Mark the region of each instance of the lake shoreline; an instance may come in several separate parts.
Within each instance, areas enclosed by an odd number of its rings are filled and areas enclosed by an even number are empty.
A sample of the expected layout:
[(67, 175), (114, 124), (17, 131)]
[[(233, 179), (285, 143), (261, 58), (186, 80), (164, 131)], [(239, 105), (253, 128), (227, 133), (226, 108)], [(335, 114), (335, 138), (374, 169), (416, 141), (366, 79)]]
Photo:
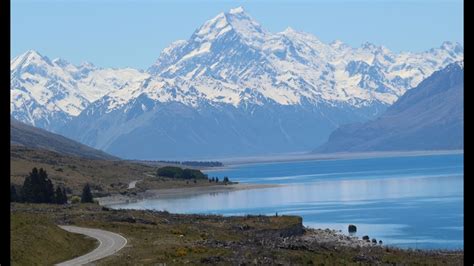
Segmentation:
[[(167, 210), (172, 213), (213, 213), (223, 215), (267, 214), (300, 214), (306, 227), (317, 228), (323, 226), (344, 231), (348, 224), (358, 225), (358, 237), (368, 235), (377, 239), (382, 239), (386, 245), (396, 245), (405, 248), (438, 249), (459, 249), (464, 241), (459, 236), (463, 226), (459, 222), (462, 181), (462, 167), (463, 153), (450, 151), (436, 156), (411, 156), (361, 160), (317, 161), (305, 163), (255, 165), (241, 167), (236, 166), (228, 172), (215, 173), (220, 179), (224, 176), (230, 176), (243, 184), (226, 185), (222, 182), (216, 183), (192, 183), (186, 186), (176, 186), (165, 189), (163, 185), (157, 190), (145, 183), (136, 190), (128, 190), (124, 195), (131, 194), (132, 197), (110, 198), (100, 203), (114, 208)], [(446, 216), (453, 217), (441, 224), (445, 233), (441, 236), (432, 231), (441, 225), (436, 221), (426, 221), (420, 222), (423, 216), (435, 216), (442, 211)], [(231, 193), (237, 190), (276, 187), (272, 185), (253, 185), (268, 183), (283, 185), (277, 188)], [(406, 206), (411, 206), (409, 214), (413, 219), (398, 219), (398, 213), (406, 212)], [(425, 241), (414, 240), (415, 236), (425, 237)], [(362, 219), (356, 220), (350, 218), (355, 214)], [(409, 228), (418, 228), (414, 235)], [(310, 223), (318, 223), (323, 225), (310, 226)], [(320, 179), (325, 182), (313, 182)], [(387, 217), (382, 221), (381, 216)], [(136, 198), (132, 194), (139, 194)]]
[(456, 154), (463, 154), (465, 150), (435, 150), (431, 151), (422, 150), (418, 151), (387, 151), (365, 152), (351, 152), (329, 153), (309, 153), (305, 152), (303, 153), (285, 154), (262, 156), (256, 156), (242, 157), (228, 158), (214, 159), (223, 163), (225, 165), (220, 167), (204, 168), (202, 170), (207, 173), (211, 173), (217, 171), (226, 170), (233, 167), (246, 165), (261, 164), (283, 163), (290, 162), (319, 161), (336, 160), (362, 159), (375, 158), (397, 157), (420, 156), (445, 155)]
[(183, 198), (214, 193), (225, 193), (242, 190), (261, 189), (283, 186), (278, 184), (262, 184), (240, 183), (233, 183), (235, 184), (221, 185), (177, 188), (155, 189), (147, 190), (143, 192), (139, 192), (135, 195), (126, 195), (116, 194), (104, 197), (96, 198), (101, 206), (112, 207), (116, 205), (139, 202), (140, 201), (154, 199), (165, 199), (163, 198), (172, 199)]

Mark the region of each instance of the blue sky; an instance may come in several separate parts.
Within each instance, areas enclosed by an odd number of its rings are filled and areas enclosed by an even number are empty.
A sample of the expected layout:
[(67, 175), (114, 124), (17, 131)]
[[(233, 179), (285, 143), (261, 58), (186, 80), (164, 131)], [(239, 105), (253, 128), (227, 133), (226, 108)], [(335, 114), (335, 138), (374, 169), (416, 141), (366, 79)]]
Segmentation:
[(367, 41), (384, 46), (394, 51), (420, 51), (439, 46), (445, 40), (463, 43), (463, 0), (372, 0), (325, 0), (321, 1), (299, 0), (293, 1), (273, 0), (250, 0), (246, 1), (214, 0), (88, 0), (11, 0), (11, 57), (16, 56), (30, 49), (34, 49), (51, 58), (60, 57), (77, 64), (86, 61), (102, 67), (132, 67), (145, 69), (155, 62), (161, 51), (172, 42), (179, 39), (187, 39), (199, 26), (219, 13), (241, 5), (246, 11), (265, 28), (272, 32), (282, 31), (289, 26), (297, 30), (311, 33), (324, 42), (330, 42), (337, 39), (356, 47)]

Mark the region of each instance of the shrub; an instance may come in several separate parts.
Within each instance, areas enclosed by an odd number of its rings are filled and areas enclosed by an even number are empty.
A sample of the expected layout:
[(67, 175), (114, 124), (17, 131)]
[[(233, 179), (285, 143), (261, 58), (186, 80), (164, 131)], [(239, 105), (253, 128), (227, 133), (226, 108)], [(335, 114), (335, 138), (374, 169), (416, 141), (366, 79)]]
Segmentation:
[(182, 247), (179, 247), (176, 251), (176, 256), (181, 257), (186, 256), (187, 254), (187, 249)]
[(71, 201), (71, 203), (76, 204), (80, 203), (81, 202), (81, 198), (78, 196), (72, 196)]

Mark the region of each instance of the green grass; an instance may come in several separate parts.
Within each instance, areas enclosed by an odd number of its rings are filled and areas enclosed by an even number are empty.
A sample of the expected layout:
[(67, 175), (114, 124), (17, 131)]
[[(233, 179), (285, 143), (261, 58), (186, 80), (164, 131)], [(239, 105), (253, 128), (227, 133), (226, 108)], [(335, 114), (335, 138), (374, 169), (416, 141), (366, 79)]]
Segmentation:
[(89, 252), (95, 248), (98, 244), (96, 240), (80, 235), (67, 232), (61, 229), (57, 226), (44, 214), (19, 213), (12, 213), (11, 218), (11, 261), (12, 265), (50, 265), (71, 259)]

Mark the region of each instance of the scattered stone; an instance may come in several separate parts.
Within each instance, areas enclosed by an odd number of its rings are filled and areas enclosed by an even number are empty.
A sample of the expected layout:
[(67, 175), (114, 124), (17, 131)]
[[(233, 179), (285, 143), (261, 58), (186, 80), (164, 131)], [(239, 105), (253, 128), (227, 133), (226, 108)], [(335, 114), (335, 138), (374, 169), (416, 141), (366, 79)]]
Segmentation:
[(354, 225), (350, 224), (348, 227), (348, 231), (349, 233), (353, 233), (357, 232), (357, 227)]

